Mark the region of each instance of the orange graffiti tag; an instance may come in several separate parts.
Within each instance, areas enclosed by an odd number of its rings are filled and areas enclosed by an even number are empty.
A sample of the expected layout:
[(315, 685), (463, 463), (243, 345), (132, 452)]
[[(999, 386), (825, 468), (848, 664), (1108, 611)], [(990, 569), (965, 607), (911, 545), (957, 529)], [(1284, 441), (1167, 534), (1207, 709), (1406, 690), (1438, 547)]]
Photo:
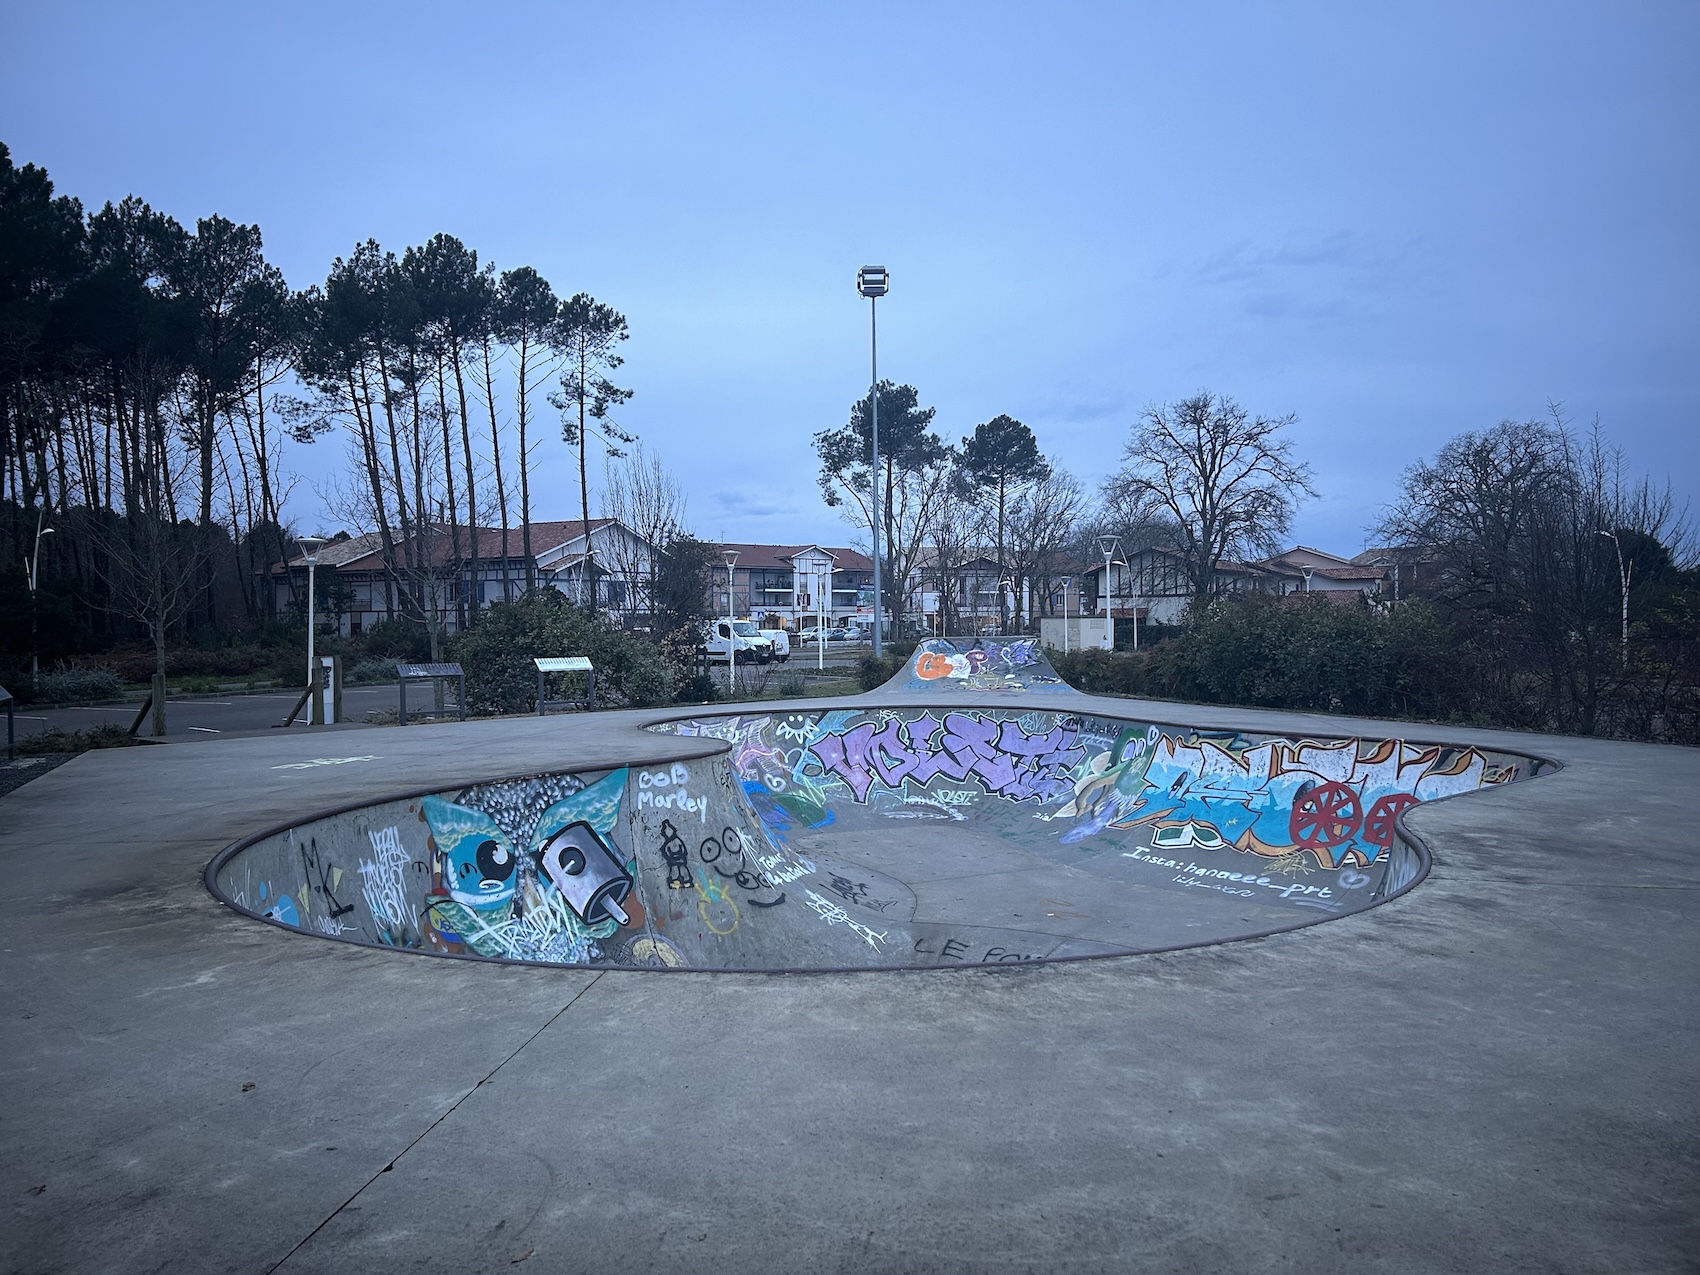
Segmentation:
[(953, 670), (953, 666), (949, 658), (937, 653), (930, 652), (920, 655), (916, 665), (916, 674), (921, 678), (931, 680), (949, 676)]

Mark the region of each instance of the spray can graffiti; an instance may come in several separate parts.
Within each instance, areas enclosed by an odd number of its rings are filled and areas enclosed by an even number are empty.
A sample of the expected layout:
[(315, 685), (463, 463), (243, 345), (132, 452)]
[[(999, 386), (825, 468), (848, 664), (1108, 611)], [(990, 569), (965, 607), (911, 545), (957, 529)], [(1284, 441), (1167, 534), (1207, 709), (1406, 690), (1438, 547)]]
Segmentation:
[(541, 865), (574, 912), (587, 924), (596, 924), (610, 917), (623, 926), (629, 919), (621, 905), (633, 888), (632, 878), (589, 823), (578, 821), (565, 826), (546, 841), (541, 851)]

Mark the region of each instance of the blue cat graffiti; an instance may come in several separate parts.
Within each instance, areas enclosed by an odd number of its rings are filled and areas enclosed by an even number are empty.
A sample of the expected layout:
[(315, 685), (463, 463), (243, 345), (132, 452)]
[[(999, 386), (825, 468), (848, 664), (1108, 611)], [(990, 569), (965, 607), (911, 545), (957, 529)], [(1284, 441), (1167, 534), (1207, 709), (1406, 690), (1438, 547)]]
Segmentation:
[(480, 955), (567, 962), (588, 960), (599, 940), (610, 939), (628, 918), (620, 905), (632, 889), (636, 864), (617, 855), (609, 844), (626, 786), (627, 770), (621, 769), (548, 806), (537, 817), (523, 858), (491, 813), (428, 795), (420, 804), (432, 836), (434, 888), (427, 904), (429, 924), (443, 944), (460, 943)]

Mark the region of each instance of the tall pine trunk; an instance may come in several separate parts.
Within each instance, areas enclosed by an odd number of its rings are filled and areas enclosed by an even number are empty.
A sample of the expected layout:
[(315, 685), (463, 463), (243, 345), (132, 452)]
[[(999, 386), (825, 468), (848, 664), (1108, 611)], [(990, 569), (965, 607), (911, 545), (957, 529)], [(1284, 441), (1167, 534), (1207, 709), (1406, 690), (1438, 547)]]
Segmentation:
[[(451, 357), (453, 361), (458, 398), (468, 503), (470, 594), (467, 625), (476, 624), (480, 602), (479, 530), (473, 456), (470, 438), (470, 426), (463, 372), (464, 351), (457, 336), (451, 343)], [(457, 561), (455, 565), (458, 573), (461, 564)]]
[(509, 567), (509, 524), (507, 495), (504, 483), (499, 438), (499, 429), (494, 404), (493, 382), (490, 358), (489, 338), (485, 337), (482, 343), (484, 378), (490, 420), (494, 473), (500, 514), (501, 536), (501, 565), (503, 600), (506, 604), (512, 601)]

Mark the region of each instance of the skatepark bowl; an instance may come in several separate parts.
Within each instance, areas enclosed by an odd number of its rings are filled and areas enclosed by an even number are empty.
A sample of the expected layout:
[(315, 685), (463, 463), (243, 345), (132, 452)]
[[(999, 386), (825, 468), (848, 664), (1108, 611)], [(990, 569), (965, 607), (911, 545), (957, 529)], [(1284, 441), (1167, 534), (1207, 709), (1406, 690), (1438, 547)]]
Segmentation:
[(1360, 912), (1414, 887), (1427, 871), (1426, 851), (1401, 828), (1400, 815), (1417, 804), (1532, 777), (1552, 764), (1520, 755), (1385, 737), (1295, 738), (1206, 730), (1103, 715), (1104, 705), (1066, 687), (1031, 641), (928, 641), (883, 691), (830, 706), (814, 703), (665, 714), (648, 723), (649, 758), (690, 743), (699, 754), (612, 768), (539, 774), (376, 800), (256, 834), (222, 851), (206, 869), (208, 889), (240, 912), (307, 935), (436, 955), (538, 964), (719, 970), (830, 970), (994, 965), (1152, 952), (1262, 936)]

